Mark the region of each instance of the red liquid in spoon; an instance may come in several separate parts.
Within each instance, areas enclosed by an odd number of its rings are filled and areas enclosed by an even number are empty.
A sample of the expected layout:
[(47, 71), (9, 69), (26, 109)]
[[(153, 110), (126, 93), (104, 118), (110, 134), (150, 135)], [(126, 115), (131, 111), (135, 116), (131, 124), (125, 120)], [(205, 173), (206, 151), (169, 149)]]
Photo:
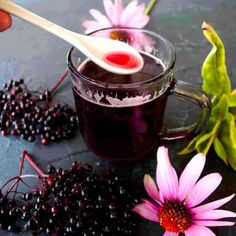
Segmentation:
[(126, 53), (122, 52), (112, 52), (110, 53), (105, 55), (104, 60), (105, 61), (111, 65), (122, 68), (129, 69), (133, 69), (139, 67), (140, 67), (141, 63), (140, 59), (131, 54)]

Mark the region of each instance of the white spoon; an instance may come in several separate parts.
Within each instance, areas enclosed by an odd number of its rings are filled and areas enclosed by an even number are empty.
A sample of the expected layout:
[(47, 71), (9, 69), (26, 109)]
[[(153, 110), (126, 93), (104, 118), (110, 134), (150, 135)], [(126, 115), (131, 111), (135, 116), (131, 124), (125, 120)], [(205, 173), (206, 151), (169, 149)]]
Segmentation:
[(8, 0), (0, 0), (0, 9), (25, 20), (59, 37), (73, 45), (89, 58), (95, 63), (101, 67), (111, 72), (119, 74), (131, 74), (136, 72), (140, 70), (143, 66), (143, 60), (141, 56), (137, 50), (125, 43), (121, 42), (117, 40), (113, 40), (105, 38), (86, 36), (68, 30), (33, 13)]

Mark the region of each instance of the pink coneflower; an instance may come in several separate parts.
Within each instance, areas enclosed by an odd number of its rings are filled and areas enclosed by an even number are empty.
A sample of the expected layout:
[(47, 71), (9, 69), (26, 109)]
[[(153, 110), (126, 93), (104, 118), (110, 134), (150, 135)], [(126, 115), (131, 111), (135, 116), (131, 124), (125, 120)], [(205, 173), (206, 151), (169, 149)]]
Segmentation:
[(148, 195), (155, 201), (150, 201), (144, 198), (142, 203), (134, 207), (133, 211), (145, 218), (152, 221), (159, 222), (162, 227), (166, 230), (164, 236), (177, 236), (181, 233), (183, 233), (187, 236), (193, 236), (197, 235), (202, 236), (211, 236), (216, 235), (207, 226), (232, 226), (236, 222), (226, 221), (217, 221), (220, 219), (225, 218), (236, 217), (236, 213), (229, 211), (217, 209), (232, 199), (236, 195), (234, 194), (222, 199), (199, 206), (219, 185), (222, 179), (221, 175), (217, 173), (211, 173), (202, 178), (198, 181), (204, 167), (206, 157), (202, 154), (198, 154), (192, 158), (182, 173), (179, 179), (178, 178), (175, 170), (171, 164), (168, 155), (168, 150), (164, 147), (160, 147), (158, 150), (157, 157), (156, 184), (154, 181), (149, 175), (145, 175), (144, 180), (144, 185)]
[(145, 6), (142, 2), (142, 4), (138, 4), (138, 2), (134, 0), (129, 3), (124, 9), (123, 5), (122, 0), (115, 0), (114, 3), (110, 0), (104, 0), (103, 2), (106, 14), (107, 15), (104, 15), (99, 11), (95, 9), (90, 9), (90, 14), (93, 16), (95, 20), (87, 21), (83, 21), (83, 25), (86, 29), (85, 33), (89, 33), (103, 28), (117, 27), (129, 27), (142, 28), (147, 24), (149, 20), (149, 16), (145, 15), (144, 14)]

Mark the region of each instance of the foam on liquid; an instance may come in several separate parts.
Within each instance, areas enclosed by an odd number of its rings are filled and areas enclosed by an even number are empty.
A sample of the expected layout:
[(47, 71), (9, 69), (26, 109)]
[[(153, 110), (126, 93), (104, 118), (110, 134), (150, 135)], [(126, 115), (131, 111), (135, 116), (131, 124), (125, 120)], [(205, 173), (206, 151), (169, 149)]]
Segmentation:
[[(131, 75), (119, 75), (111, 73), (99, 67), (92, 62), (88, 58), (79, 65), (78, 70), (82, 75), (88, 78), (92, 78), (93, 81), (97, 82), (113, 84), (133, 84), (142, 82), (147, 81), (151, 79), (156, 76), (160, 75), (165, 69), (165, 65), (160, 59), (146, 53), (141, 52), (144, 58), (144, 65), (143, 69), (139, 72)], [(137, 96), (127, 97), (121, 99), (115, 94), (111, 96), (105, 95), (100, 92), (93, 92), (89, 90), (85, 91), (79, 83), (82, 83), (73, 81), (73, 84), (78, 93), (83, 99), (101, 106), (112, 107), (124, 107), (137, 106), (151, 101), (159, 96), (164, 92), (166, 88), (163, 88), (163, 91), (159, 91), (152, 94), (143, 93), (143, 94)], [(100, 101), (105, 99), (107, 103), (102, 102)]]

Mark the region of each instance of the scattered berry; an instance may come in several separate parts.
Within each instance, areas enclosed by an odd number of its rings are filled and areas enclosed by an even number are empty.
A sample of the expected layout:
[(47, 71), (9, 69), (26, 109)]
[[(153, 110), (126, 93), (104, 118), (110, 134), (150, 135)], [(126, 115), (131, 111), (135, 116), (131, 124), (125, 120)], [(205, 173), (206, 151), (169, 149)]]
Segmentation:
[(48, 144), (52, 142), (73, 138), (75, 135), (77, 128), (78, 119), (75, 111), (67, 105), (63, 104), (50, 104), (51, 99), (51, 95), (50, 91), (45, 91), (41, 93), (29, 91), (23, 79), (16, 81), (11, 80), (3, 85), (4, 89), (0, 91), (0, 131), (3, 136), (8, 135), (20, 136), (21, 138), (30, 142), (34, 142), (39, 135), (42, 144)]

